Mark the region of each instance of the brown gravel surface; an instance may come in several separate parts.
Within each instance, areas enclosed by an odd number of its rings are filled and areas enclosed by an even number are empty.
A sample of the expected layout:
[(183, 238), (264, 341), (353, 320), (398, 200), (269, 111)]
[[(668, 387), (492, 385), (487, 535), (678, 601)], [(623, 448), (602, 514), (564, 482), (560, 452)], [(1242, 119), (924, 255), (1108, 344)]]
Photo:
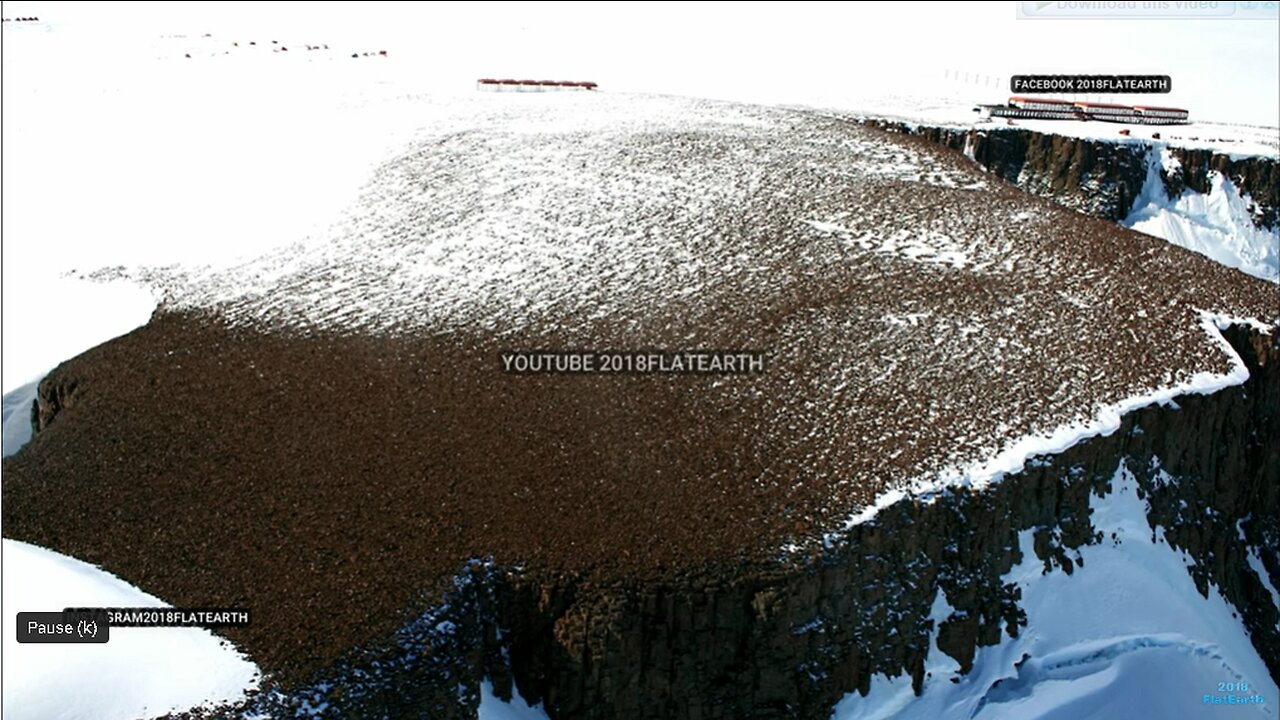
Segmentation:
[(97, 564), (180, 605), (234, 605), (255, 608), (255, 625), (231, 636), (244, 641), (264, 668), (331, 658), (357, 634), (389, 629), (431, 582), (458, 569), (465, 558), (493, 555), (505, 562), (537, 562), (575, 573), (594, 566), (673, 568), (711, 557), (729, 556), (793, 529), (787, 514), (760, 511), (783, 504), (788, 493), (776, 483), (741, 482), (761, 475), (768, 448), (751, 440), (748, 406), (707, 415), (714, 378), (520, 377), (497, 372), (497, 355), (451, 339), (402, 342), (338, 336), (306, 341), (230, 330), (185, 316), (168, 316), (76, 360), (76, 400), (5, 469), (5, 532)]
[[(1199, 322), (1199, 309), (1274, 320), (1277, 289), (1159, 241), (1031, 199), (924, 143), (809, 113), (665, 100), (640, 129), (618, 99), (617, 122), (573, 131), (445, 132), (381, 169), (364, 203), (335, 236), (219, 274), (187, 279), (149, 325), (61, 365), (42, 386), (47, 426), (3, 467), (3, 533), (95, 563), (175, 605), (251, 607), (255, 625), (226, 632), (268, 672), (301, 679), (353, 644), (382, 636), (434, 597), (435, 586), (473, 556), (610, 583), (776, 556), (786, 543), (812, 543), (887, 488), (988, 456), (1015, 437), (1089, 416), (1102, 404), (1231, 366)], [(751, 376), (514, 376), (500, 372), (500, 348), (758, 348), (770, 354), (767, 373)], [(598, 173), (595, 188), (665, 179), (661, 193), (640, 187), (584, 205), (576, 173)], [(682, 111), (702, 117), (723, 106), (738, 124), (679, 123)], [(517, 237), (527, 227), (528, 243), (488, 242), (498, 221)], [(521, 165), (505, 159), (530, 147), (537, 151)], [(483, 115), (497, 129), (510, 119)]]

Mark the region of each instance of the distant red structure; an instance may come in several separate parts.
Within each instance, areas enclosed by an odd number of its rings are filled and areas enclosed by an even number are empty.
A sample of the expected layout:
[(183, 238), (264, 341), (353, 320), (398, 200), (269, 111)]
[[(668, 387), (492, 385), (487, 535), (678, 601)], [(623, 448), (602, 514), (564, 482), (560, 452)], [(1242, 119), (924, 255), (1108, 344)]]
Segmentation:
[(1040, 97), (1014, 96), (1009, 98), (1007, 105), (979, 105), (977, 109), (981, 112), (983, 117), (1000, 117), (1030, 119), (1097, 121), (1151, 125), (1184, 124), (1189, 122), (1189, 113), (1186, 109), (1153, 106), (1050, 99)]
[(568, 90), (595, 90), (599, 87), (596, 82), (584, 81), (525, 80), (484, 78), (477, 81), (477, 89), (489, 91), (538, 92)]

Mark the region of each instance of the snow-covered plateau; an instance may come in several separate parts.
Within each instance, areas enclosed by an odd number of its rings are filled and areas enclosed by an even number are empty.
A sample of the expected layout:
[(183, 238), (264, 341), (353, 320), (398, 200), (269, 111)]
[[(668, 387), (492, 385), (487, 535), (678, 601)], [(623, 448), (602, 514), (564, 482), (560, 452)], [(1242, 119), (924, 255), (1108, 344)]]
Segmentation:
[[(809, 109), (625, 94), (477, 95), (468, 84), (438, 81), (369, 43), (280, 52), (244, 45), (222, 57), (223, 37), (154, 37), (122, 53), (88, 32), (5, 26), (4, 452), (6, 524), (3, 552), (4, 714), (16, 718), (132, 718), (242, 699), (262, 675), (250, 658), (203, 629), (118, 629), (106, 646), (17, 645), (11, 613), (84, 605), (151, 606), (162, 592), (9, 535), (10, 487), (18, 509), (80, 468), (114, 479), (111, 458), (72, 444), (74, 455), (20, 460), (39, 381), (63, 362), (135, 329), (172, 381), (185, 347), (146, 334), (154, 312), (185, 323), (208, 317), (243, 383), (286, 406), (263, 378), (298, 380), (283, 364), (254, 370), (254, 350), (229, 346), (235, 338), (368, 337), (403, 350), (417, 336), (476, 335), (495, 345), (722, 347), (767, 343), (776, 364), (764, 378), (707, 380), (707, 406), (690, 415), (658, 403), (673, 419), (735, 422), (723, 432), (683, 423), (687, 443), (653, 427), (626, 435), (622, 410), (592, 409), (604, 432), (648, 460), (697, 451), (697, 441), (749, 436), (737, 449), (749, 478), (703, 475), (726, 498), (751, 496), (804, 532), (786, 542), (792, 556), (818, 551), (836, 533), (872, 522), (891, 501), (930, 501), (957, 487), (985, 487), (1049, 454), (1115, 431), (1124, 412), (1243, 384), (1249, 371), (1220, 333), (1231, 322), (1269, 334), (1279, 318), (1280, 234), (1254, 224), (1249, 198), (1219, 175), (1208, 193), (1165, 197), (1159, 175), (1172, 161), (1154, 150), (1145, 189), (1121, 224), (1171, 244), (1102, 224), (1004, 186), (961, 158), (861, 128), (859, 115), (967, 125), (974, 114), (961, 98), (815, 97)], [(1017, 635), (979, 648), (967, 674), (930, 639), (920, 693), (907, 675), (884, 673), (834, 706), (832, 718), (1276, 718), (1277, 685), (1233, 607), (1217, 586), (1201, 593), (1186, 568), (1195, 561), (1165, 541), (1128, 469), (1116, 468), (1109, 493), (1090, 496), (1091, 522), (1104, 539), (1076, 550), (1077, 570), (1044, 572), (1029, 529), (1020, 533), (1021, 561), (1001, 578), (1019, 589), (1028, 624)], [(638, 496), (655, 525), (711, 538), (687, 496), (651, 497), (634, 487), (634, 466), (598, 459), (600, 506), (563, 499), (492, 523), (553, 544), (577, 525), (616, 517)], [(342, 407), (392, 405), (378, 420), (435, 411), (428, 401), (396, 407), (375, 370), (356, 365), (313, 398), (332, 435), (385, 437)], [(1164, 131), (1163, 143), (1240, 155), (1277, 155), (1276, 129), (1200, 123)], [(477, 711), (488, 720), (545, 719), (545, 704), (499, 700), (485, 678)], [(202, 445), (201, 426), (175, 442), (183, 453), (218, 446), (201, 472), (257, 467), (226, 446)], [(115, 433), (121, 459), (146, 418), (107, 409), (90, 416)], [(1023, 128), (1131, 143), (1112, 126), (1025, 122)], [(1204, 704), (1222, 683), (1246, 683), (1266, 702), (1245, 707)], [(1275, 598), (1275, 546), (1250, 545), (1248, 565)], [(179, 454), (169, 467), (129, 456), (129, 473), (170, 477), (193, 456)], [(600, 547), (664, 550), (619, 524)], [(144, 383), (150, 370), (94, 365), (96, 377)], [(411, 368), (403, 355), (350, 352), (352, 361)], [(287, 418), (263, 425), (284, 452), (295, 452)], [(929, 620), (941, 624), (960, 602), (938, 590)], [(626, 388), (606, 397), (629, 409)], [(24, 536), (41, 523), (19, 517)], [(584, 438), (595, 426), (567, 424)], [(220, 521), (189, 516), (192, 528)], [(559, 455), (525, 456), (554, 465)]]

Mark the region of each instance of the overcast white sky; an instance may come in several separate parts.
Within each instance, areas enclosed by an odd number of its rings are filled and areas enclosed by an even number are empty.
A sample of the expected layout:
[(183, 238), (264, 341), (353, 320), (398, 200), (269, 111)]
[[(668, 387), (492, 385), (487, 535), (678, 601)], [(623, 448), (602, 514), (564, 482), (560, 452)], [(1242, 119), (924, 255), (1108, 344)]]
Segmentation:
[[(909, 85), (920, 77), (940, 78), (947, 69), (1007, 77), (1021, 72), (1171, 74), (1175, 91), (1159, 101), (1189, 107), (1195, 117), (1280, 126), (1280, 23), (1274, 20), (1194, 19), (1092, 20), (1017, 20), (1014, 2), (893, 3), (485, 3), (481, 4), (399, 3), (274, 3), (242, 2), (146, 3), (5, 2), (5, 16), (36, 14), (58, 26), (131, 37), (181, 32), (243, 37), (258, 33), (279, 35), (286, 40), (363, 44), (389, 50), (415, 64), (425, 80), (503, 76), (593, 79), (609, 90), (644, 91), (797, 102), (824, 97), (855, 97), (895, 81)], [(975, 96), (974, 100), (996, 100), (1008, 84)]]

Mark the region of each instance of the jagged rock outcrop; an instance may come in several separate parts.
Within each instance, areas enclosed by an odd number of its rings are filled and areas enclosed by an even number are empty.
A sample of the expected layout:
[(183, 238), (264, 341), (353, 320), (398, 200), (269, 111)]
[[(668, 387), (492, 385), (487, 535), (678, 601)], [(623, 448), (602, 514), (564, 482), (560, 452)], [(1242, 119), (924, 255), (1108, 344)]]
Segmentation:
[(1210, 192), (1212, 173), (1216, 172), (1229, 179), (1240, 192), (1253, 200), (1253, 219), (1259, 227), (1273, 229), (1280, 225), (1280, 159), (1263, 157), (1233, 158), (1224, 154), (1204, 149), (1170, 148), (1171, 155), (1177, 162), (1175, 168), (1161, 172), (1167, 196), (1174, 199), (1188, 189), (1203, 194)]
[(1062, 204), (1087, 214), (1115, 221), (1124, 218), (1141, 192), (1146, 178), (1146, 148), (1140, 145), (1092, 141), (1022, 130), (965, 131), (948, 128), (919, 128), (918, 134), (932, 141), (964, 152), (981, 166), (1032, 194), (1057, 200)]
[(75, 403), (78, 384), (75, 380), (61, 381), (50, 376), (41, 381), (37, 390), (37, 397), (32, 403), (30, 415), (30, 420), (33, 433), (37, 433), (48, 427), (62, 410), (72, 407)]
[[(1121, 142), (1070, 137), (1018, 128), (972, 128), (917, 126), (878, 120), (869, 123), (882, 129), (916, 135), (971, 157), (980, 166), (1032, 194), (1053, 199), (1066, 206), (1091, 215), (1115, 221), (1127, 217), (1147, 178), (1147, 157), (1154, 145), (1134, 140)], [(1257, 156), (1238, 158), (1211, 150), (1169, 146), (1166, 150), (1175, 162), (1161, 173), (1167, 196), (1174, 199), (1188, 189), (1202, 194), (1210, 192), (1213, 172), (1220, 173), (1254, 203), (1253, 219), (1259, 227), (1274, 229), (1280, 221), (1280, 159)]]

